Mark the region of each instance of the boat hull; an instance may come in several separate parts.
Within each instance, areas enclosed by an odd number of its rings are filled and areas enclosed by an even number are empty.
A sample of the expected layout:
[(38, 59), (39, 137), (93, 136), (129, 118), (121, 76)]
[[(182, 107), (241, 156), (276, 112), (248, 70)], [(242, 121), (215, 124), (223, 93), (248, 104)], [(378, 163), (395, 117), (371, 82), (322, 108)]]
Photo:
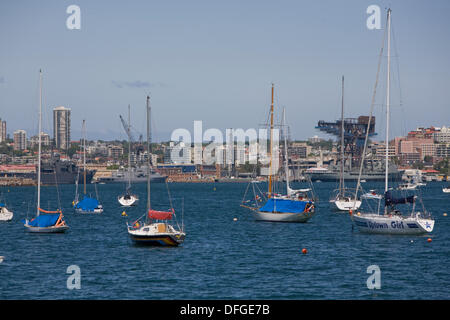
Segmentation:
[(315, 211), (314, 209), (308, 212), (294, 213), (276, 213), (256, 211), (252, 211), (254, 218), (259, 221), (283, 222), (290, 222), (305, 223), (314, 215)]
[(101, 208), (96, 209), (89, 211), (81, 209), (77, 209), (76, 207), (75, 211), (76, 213), (85, 214), (98, 214), (103, 213), (103, 209)]
[(135, 206), (137, 203), (139, 199), (135, 196), (134, 195), (130, 195), (130, 196), (127, 200), (126, 196), (122, 196), (118, 197), (118, 202), (119, 202), (121, 206), (126, 207)]
[(11, 221), (13, 217), (13, 213), (11, 212), (7, 213), (0, 213), (0, 221)]
[(341, 211), (347, 211), (355, 209), (358, 209), (361, 205), (361, 201), (357, 200), (358, 201), (349, 201), (335, 200), (334, 203), (337, 209)]
[(136, 235), (130, 234), (130, 237), (133, 242), (137, 244), (156, 246), (177, 246), (181, 244), (184, 240), (185, 236), (181, 234), (178, 238), (176, 235), (169, 234), (163, 235)]
[(67, 225), (61, 226), (41, 227), (35, 227), (31, 226), (24, 224), (26, 225), (24, 225), (27, 231), (31, 233), (62, 233), (66, 232), (69, 228)]
[[(325, 172), (315, 173), (305, 172), (304, 175), (308, 177), (313, 181), (318, 182), (316, 181), (329, 182), (336, 182), (340, 180), (340, 172)], [(361, 180), (365, 180), (366, 182), (371, 181), (371, 182), (378, 181), (385, 181), (385, 176), (384, 172), (369, 172), (361, 174)], [(358, 181), (359, 172), (349, 172), (351, 173), (345, 172), (344, 177), (345, 181), (350, 181), (354, 182)], [(403, 171), (395, 171), (393, 172), (389, 172), (389, 181), (401, 181), (403, 173)]]
[(364, 233), (379, 234), (404, 235), (418, 235), (432, 232), (434, 225), (434, 220), (421, 218), (397, 216), (393, 215), (391, 216), (387, 216), (375, 214), (363, 214), (359, 215), (357, 214), (352, 216), (352, 220), (360, 232)]
[(11, 221), (13, 217), (13, 212), (12, 212), (8, 210), (4, 207), (3, 207), (1, 208), (0, 209), (0, 221)]

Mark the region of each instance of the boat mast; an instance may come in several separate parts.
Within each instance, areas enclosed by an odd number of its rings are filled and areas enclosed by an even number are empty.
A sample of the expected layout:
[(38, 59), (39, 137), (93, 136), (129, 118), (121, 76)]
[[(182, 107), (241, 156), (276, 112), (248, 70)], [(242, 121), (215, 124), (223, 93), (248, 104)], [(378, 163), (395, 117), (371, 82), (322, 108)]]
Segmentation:
[(83, 133), (83, 168), (84, 186), (84, 193), (86, 196), (86, 138), (85, 125), (85, 121), (83, 118), (83, 129), (82, 127)]
[(285, 159), (285, 171), (286, 189), (286, 193), (288, 197), (289, 195), (289, 188), (290, 190), (289, 183), (289, 178), (288, 155), (287, 136), (287, 130), (285, 130), (286, 124), (285, 112), (285, 108), (283, 108), (283, 126), (282, 126), (284, 135), (284, 139)]
[(272, 196), (272, 162), (273, 134), (273, 121), (274, 101), (274, 85), (272, 82), (271, 100), (270, 119), (270, 159), (269, 176), (268, 195), (269, 198), (273, 197)]
[(342, 76), (342, 93), (341, 114), (341, 167), (340, 178), (339, 193), (342, 197), (343, 196), (344, 186), (344, 159), (345, 155), (344, 150), (345, 146), (344, 145), (344, 128), (345, 130), (344, 121), (344, 76)]
[(389, 191), (388, 190), (388, 173), (389, 139), (389, 130), (390, 98), (390, 43), (391, 13), (391, 9), (388, 9), (387, 16), (388, 37), (387, 58), (387, 82), (386, 105), (386, 138), (385, 145), (386, 143), (385, 160), (385, 192)]
[(150, 98), (151, 97), (147, 96), (147, 151), (148, 155), (147, 160), (147, 212), (149, 211), (151, 207), (150, 190), (150, 172), (151, 174), (150, 165)]
[(41, 116), (42, 110), (42, 72), (41, 68), (39, 72), (40, 76), (40, 86), (39, 107), (39, 116), (38, 137), (38, 175), (37, 179), (38, 184), (37, 205), (37, 216), (39, 216), (40, 202), (40, 197), (41, 175), (41, 142), (42, 120), (42, 114)]
[(131, 128), (130, 110), (130, 104), (128, 107), (128, 142), (129, 146), (128, 155), (128, 185), (127, 190), (128, 192), (130, 188), (131, 190), (131, 140), (130, 136), (131, 132)]

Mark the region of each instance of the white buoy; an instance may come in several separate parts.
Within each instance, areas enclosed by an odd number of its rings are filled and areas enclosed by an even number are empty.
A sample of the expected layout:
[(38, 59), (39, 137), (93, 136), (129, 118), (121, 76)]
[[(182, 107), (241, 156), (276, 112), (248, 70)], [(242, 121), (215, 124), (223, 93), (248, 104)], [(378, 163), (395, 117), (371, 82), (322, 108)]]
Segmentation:
[(4, 256), (0, 256), (0, 263), (2, 263), (4, 259)]
[(235, 216), (235, 218), (233, 218), (233, 221), (237, 221), (238, 220)]

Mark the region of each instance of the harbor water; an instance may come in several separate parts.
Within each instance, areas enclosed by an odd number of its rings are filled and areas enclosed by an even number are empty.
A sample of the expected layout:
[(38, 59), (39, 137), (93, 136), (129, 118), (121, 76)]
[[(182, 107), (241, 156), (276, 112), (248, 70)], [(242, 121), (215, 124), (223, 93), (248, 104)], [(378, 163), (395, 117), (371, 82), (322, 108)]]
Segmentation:
[[(328, 201), (336, 183), (323, 182), (313, 184), (319, 200), (316, 215), (306, 223), (286, 223), (256, 222), (248, 210), (239, 206), (248, 184), (244, 183), (175, 183), (168, 184), (179, 223), (182, 217), (187, 235), (184, 243), (178, 247), (149, 247), (133, 245), (127, 233), (126, 222), (132, 222), (145, 213), (146, 201), (146, 184), (133, 184), (133, 192), (138, 194), (140, 199), (138, 206), (124, 209), (120, 207), (116, 197), (126, 188), (121, 184), (97, 185), (99, 199), (105, 210), (102, 214), (83, 215), (75, 213), (71, 206), (75, 192), (73, 185), (59, 185), (59, 199), (70, 230), (64, 234), (28, 234), (20, 220), (35, 215), (36, 187), (1, 187), (2, 198), (14, 213), (13, 221), (0, 223), (0, 254), (4, 259), (0, 266), (0, 299), (382, 299), (450, 299), (450, 216), (443, 215), (449, 211), (450, 195), (442, 192), (443, 183), (433, 182), (421, 188), (424, 204), (436, 220), (434, 231), (430, 235), (418, 236), (394, 236), (361, 234), (353, 227), (348, 213), (333, 211)], [(160, 210), (169, 208), (166, 183), (152, 184), (152, 207)], [(42, 207), (46, 210), (59, 202), (55, 187), (42, 187)], [(366, 282), (371, 275), (367, 270), (372, 264), (380, 268), (380, 289), (369, 289)], [(79, 289), (68, 288), (72, 273), (69, 266), (78, 266), (80, 273)], [(382, 192), (385, 183), (364, 183), (364, 190), (373, 189)], [(293, 183), (294, 188), (303, 187), (301, 183)], [(87, 189), (95, 193), (93, 184)]]

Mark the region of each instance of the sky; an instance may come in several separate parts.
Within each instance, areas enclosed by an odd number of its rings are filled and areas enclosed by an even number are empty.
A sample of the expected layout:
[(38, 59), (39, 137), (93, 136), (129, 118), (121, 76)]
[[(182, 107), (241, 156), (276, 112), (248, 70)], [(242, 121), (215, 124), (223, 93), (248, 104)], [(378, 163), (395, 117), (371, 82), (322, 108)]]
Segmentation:
[[(345, 77), (345, 117), (368, 115), (375, 82), (379, 51), (382, 44), (387, 8), (392, 8), (392, 23), (395, 43), (392, 47), (391, 134), (397, 136), (419, 127), (450, 125), (450, 19), (450, 0), (419, 1), (398, 0), (384, 1), (345, 0), (341, 1), (234, 1), (89, 1), (85, 0), (43, 1), (0, 1), (0, 118), (7, 121), (9, 135), (19, 129), (25, 129), (30, 137), (37, 133), (39, 97), (39, 69), (43, 70), (43, 129), (52, 135), (52, 109), (57, 106), (71, 107), (72, 140), (80, 139), (82, 120), (86, 119), (88, 139), (127, 139), (118, 115), (127, 116), (127, 106), (131, 104), (131, 121), (136, 137), (146, 129), (145, 107), (146, 95), (151, 95), (153, 140), (169, 140), (172, 130), (184, 128), (192, 132), (194, 120), (203, 120), (203, 129), (217, 128), (225, 132), (225, 128), (259, 128), (266, 120), (270, 104), (271, 83), (275, 84), (275, 112), (278, 118), (285, 106), (292, 139), (304, 140), (315, 135), (331, 138), (314, 128), (319, 120), (333, 121), (340, 118), (341, 98), (341, 76)], [(376, 102), (376, 130), (380, 140), (384, 139), (386, 58), (384, 56)], [(366, 11), (371, 4), (381, 7), (382, 29), (368, 30), (366, 22), (370, 15)], [(65, 11), (70, 4), (80, 6), (81, 29), (67, 29), (66, 22), (70, 15)]]

